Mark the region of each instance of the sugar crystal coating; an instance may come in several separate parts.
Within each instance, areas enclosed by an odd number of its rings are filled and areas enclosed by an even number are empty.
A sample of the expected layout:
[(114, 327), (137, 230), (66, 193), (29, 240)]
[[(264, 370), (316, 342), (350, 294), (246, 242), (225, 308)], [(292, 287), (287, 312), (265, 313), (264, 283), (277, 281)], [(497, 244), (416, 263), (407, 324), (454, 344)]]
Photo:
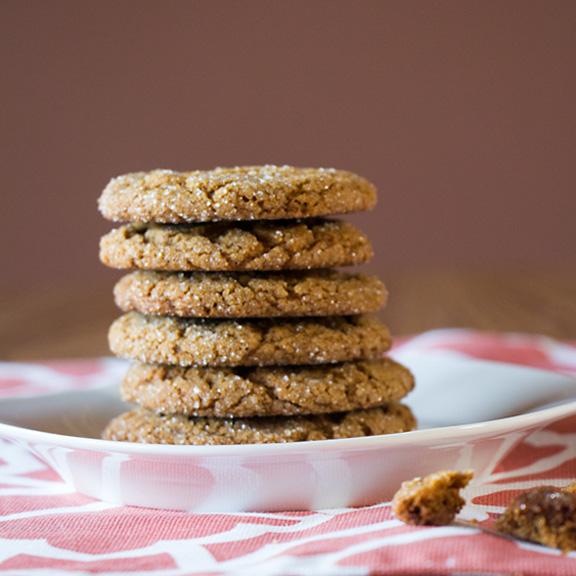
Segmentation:
[(104, 217), (114, 221), (179, 223), (184, 222), (205, 222), (210, 221), (297, 218), (346, 213), (361, 210), (371, 209), (376, 203), (376, 190), (370, 182), (350, 172), (331, 169), (266, 165), (217, 169), (206, 171), (180, 172), (169, 170), (157, 170), (127, 174), (112, 179), (99, 198), (99, 207)]
[(376, 311), (385, 305), (387, 293), (385, 287), (377, 277), (348, 274), (329, 269), (307, 271), (268, 273), (254, 273), (182, 272), (178, 273), (147, 271), (136, 271), (122, 277), (114, 288), (115, 301), (118, 307), (125, 311), (137, 311), (143, 314), (189, 317), (220, 318), (349, 315)]
[(346, 361), (353, 359), (374, 357), (388, 350), (392, 342), (387, 327), (376, 318), (363, 315), (310, 318), (214, 320), (157, 316), (147, 316), (134, 312), (129, 312), (116, 320), (109, 330), (109, 342), (111, 350), (118, 356), (144, 362), (188, 366), (193, 365), (234, 366), (315, 364)]
[(244, 418), (187, 417), (180, 415), (155, 413), (139, 408), (120, 415), (109, 423), (103, 434), (103, 438), (109, 440), (161, 444), (184, 445), (216, 445), (278, 443), (326, 440), (406, 432), (412, 430), (415, 425), (414, 416), (408, 407), (399, 403), (391, 403), (385, 406), (346, 412), (300, 416)]
[(121, 395), (124, 400), (137, 404), (151, 411), (199, 416), (242, 417), (320, 413), (351, 410), (378, 406), (401, 399), (413, 389), (414, 379), (408, 369), (388, 358), (369, 359), (327, 365), (277, 366), (246, 368), (185, 367), (154, 365), (136, 363), (131, 366), (122, 384)]
[(196, 224), (192, 225), (128, 224), (113, 230), (100, 239), (100, 259), (106, 265), (117, 268), (180, 271), (226, 271), (307, 269), (360, 264), (369, 261), (374, 252), (368, 237), (352, 225), (338, 220), (308, 219), (302, 220)]

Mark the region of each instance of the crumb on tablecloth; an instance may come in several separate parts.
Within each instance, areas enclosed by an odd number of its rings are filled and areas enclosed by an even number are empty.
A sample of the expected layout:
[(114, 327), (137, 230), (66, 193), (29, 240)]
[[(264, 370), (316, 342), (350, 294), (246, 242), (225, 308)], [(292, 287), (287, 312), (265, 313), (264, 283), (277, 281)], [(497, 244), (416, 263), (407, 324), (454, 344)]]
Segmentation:
[(576, 548), (576, 500), (575, 485), (571, 485), (562, 490), (552, 486), (539, 486), (521, 493), (512, 499), (504, 513), (496, 520), (496, 529), (502, 533), (523, 540), (540, 544), (567, 552)]
[(399, 490), (394, 496), (392, 503), (392, 509), (397, 518), (410, 525), (445, 526), (452, 522), (465, 503), (459, 492), (462, 488), (466, 487), (473, 476), (473, 472), (469, 470), (461, 472), (448, 470), (444, 470), (424, 477), (403, 482)]

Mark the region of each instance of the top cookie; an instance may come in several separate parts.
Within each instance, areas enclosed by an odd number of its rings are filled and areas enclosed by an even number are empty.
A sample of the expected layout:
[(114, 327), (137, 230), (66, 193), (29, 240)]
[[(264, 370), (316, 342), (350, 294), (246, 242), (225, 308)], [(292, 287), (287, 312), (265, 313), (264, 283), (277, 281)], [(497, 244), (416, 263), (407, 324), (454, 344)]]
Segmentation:
[(170, 223), (201, 222), (225, 220), (285, 219), (332, 215), (371, 209), (376, 204), (376, 189), (370, 182), (350, 172), (332, 169), (297, 168), (286, 166), (265, 165), (252, 167), (220, 168), (209, 171), (179, 172), (168, 170), (132, 173), (112, 179), (99, 198), (99, 209), (105, 218), (116, 221)]

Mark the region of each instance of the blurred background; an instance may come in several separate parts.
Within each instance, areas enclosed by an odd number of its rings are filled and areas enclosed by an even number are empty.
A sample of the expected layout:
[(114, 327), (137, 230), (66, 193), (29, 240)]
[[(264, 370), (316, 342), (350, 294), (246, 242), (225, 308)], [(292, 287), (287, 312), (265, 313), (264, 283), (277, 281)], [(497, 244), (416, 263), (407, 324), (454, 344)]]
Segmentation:
[(184, 0), (60, 0), (56, 1), (0, 0), (1, 125), (0, 289), (6, 292), (38, 288), (110, 286), (120, 274), (98, 263), (98, 240), (114, 225), (101, 218), (95, 202), (110, 178), (127, 172), (163, 168), (185, 170), (263, 163), (332, 167), (354, 171), (374, 182), (380, 193), (376, 210), (349, 218), (372, 237), (377, 254), (369, 267), (386, 280), (398, 270), (494, 268), (532, 270), (543, 267), (573, 268), (576, 261), (576, 41), (576, 3), (571, 0), (430, 1), (346, 0)]

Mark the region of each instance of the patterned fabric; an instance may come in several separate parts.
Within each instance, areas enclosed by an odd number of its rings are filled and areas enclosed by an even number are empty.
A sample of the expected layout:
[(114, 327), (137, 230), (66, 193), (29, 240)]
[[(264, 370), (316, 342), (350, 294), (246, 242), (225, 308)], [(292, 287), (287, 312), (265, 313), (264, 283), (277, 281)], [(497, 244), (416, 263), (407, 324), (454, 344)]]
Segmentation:
[[(366, 508), (273, 513), (205, 514), (123, 507), (94, 500), (73, 492), (52, 470), (22, 448), (5, 440), (0, 440), (0, 574), (80, 574), (227, 575), (231, 574), (323, 576), (378, 574), (458, 575), (471, 574), (576, 575), (576, 553), (563, 554), (548, 548), (494, 536), (477, 529), (458, 526), (423, 528), (406, 526), (394, 518), (388, 501)], [(489, 526), (516, 492), (540, 484), (564, 485), (576, 478), (576, 416), (562, 420), (530, 435), (517, 449), (497, 463), (486, 482), (467, 493), (468, 503), (461, 516)], [(544, 368), (576, 376), (576, 343), (558, 342), (543, 337), (519, 334), (492, 334), (461, 330), (432, 331), (398, 343), (396, 348), (427, 351), (443, 348), (474, 357)], [(122, 367), (111, 358), (25, 364), (0, 362), (0, 396), (7, 397), (96, 386), (117, 374)]]

